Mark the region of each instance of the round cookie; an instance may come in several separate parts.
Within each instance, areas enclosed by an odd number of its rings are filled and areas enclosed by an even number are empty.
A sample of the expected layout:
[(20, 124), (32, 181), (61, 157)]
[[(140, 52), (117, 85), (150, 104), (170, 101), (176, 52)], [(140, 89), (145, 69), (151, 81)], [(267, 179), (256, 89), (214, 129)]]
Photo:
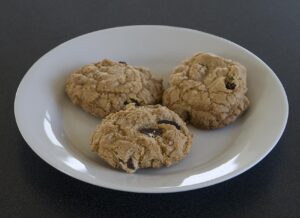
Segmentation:
[(170, 76), (170, 87), (163, 93), (163, 104), (178, 114), (186, 121), (199, 128), (208, 129), (220, 128), (232, 122), (248, 108), (249, 104), (249, 100), (246, 95), (247, 90), (246, 75), (246, 68), (241, 64), (212, 54), (204, 53), (199, 53), (186, 60), (181, 65), (177, 66)]
[(136, 107), (134, 104), (130, 104), (124, 110), (108, 115), (96, 129), (92, 136), (91, 145), (92, 150), (98, 154), (103, 159), (114, 168), (120, 168), (129, 173), (133, 173), (140, 168), (158, 168), (162, 166), (169, 166), (182, 159), (187, 155), (191, 147), (192, 141), (192, 136), (185, 123), (177, 114), (165, 107), (160, 105), (156, 105)]
[(65, 91), (73, 103), (82, 107), (86, 111), (98, 117), (104, 117), (110, 113), (118, 111), (125, 107), (126, 104), (133, 103), (140, 105), (156, 104), (161, 101), (162, 93), (162, 80), (154, 78), (148, 69), (139, 67), (135, 67), (128, 65), (124, 62), (117, 62), (105, 59), (97, 63), (84, 66), (70, 75), (66, 83)]

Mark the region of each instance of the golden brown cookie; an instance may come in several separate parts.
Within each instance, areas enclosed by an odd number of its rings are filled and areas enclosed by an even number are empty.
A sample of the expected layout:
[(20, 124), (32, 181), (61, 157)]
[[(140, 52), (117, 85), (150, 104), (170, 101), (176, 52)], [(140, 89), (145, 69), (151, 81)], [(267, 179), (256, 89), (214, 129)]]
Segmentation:
[(95, 64), (86, 65), (70, 75), (66, 84), (65, 91), (73, 103), (80, 106), (86, 111), (98, 117), (104, 117), (110, 113), (118, 111), (125, 107), (126, 104), (135, 103), (138, 105), (144, 105), (160, 103), (162, 95), (162, 80), (154, 78), (148, 69), (139, 67), (134, 67), (129, 65), (124, 62), (117, 62), (105, 59)]
[(248, 108), (249, 104), (249, 100), (246, 95), (247, 91), (246, 74), (246, 68), (241, 64), (212, 54), (204, 53), (198, 53), (177, 66), (170, 76), (170, 87), (164, 92), (163, 99), (163, 104), (178, 114), (186, 121), (199, 128), (208, 129), (220, 128), (232, 122)]
[(140, 168), (158, 168), (162, 166), (169, 166), (182, 159), (187, 155), (191, 147), (192, 141), (192, 136), (185, 123), (177, 114), (165, 107), (160, 105), (136, 107), (134, 104), (130, 104), (124, 110), (108, 115), (96, 129), (92, 137), (91, 144), (91, 148), (103, 159), (114, 168), (120, 168), (129, 173), (133, 173)]

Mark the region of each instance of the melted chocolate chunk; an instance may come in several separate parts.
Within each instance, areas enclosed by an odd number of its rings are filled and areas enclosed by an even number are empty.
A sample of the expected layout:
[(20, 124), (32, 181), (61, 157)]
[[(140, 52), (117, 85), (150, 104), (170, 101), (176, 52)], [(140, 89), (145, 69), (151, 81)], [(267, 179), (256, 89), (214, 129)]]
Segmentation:
[(119, 61), (120, 64), (124, 64), (127, 65), (127, 63), (123, 61)]
[(127, 167), (130, 169), (135, 169), (135, 166), (134, 166), (132, 158), (130, 158), (127, 162)]
[(180, 129), (180, 127), (176, 122), (168, 120), (162, 120), (158, 121), (158, 124), (165, 124), (174, 125), (179, 131)]
[(155, 138), (154, 137), (162, 135), (163, 132), (162, 129), (158, 128), (143, 128), (139, 129), (139, 131), (140, 132), (150, 137), (151, 137)]

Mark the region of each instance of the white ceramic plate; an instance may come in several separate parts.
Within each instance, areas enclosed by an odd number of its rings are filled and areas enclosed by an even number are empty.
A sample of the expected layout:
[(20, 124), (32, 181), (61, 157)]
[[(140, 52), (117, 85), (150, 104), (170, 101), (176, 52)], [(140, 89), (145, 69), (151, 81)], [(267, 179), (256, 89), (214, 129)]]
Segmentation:
[[(162, 26), (128, 26), (97, 31), (77, 37), (58, 46), (39, 59), (25, 75), (17, 91), (15, 101), (15, 117), (21, 133), (28, 144), (41, 158), (57, 169), (75, 178), (98, 186), (125, 191), (154, 193), (175, 192), (195, 189), (215, 184), (226, 180), (238, 175), (253, 166), (266, 156), (276, 144), (281, 136), (286, 125), (288, 114), (288, 101), (283, 87), (273, 71), (259, 58), (245, 49), (229, 41), (203, 32), (182, 28)], [(189, 126), (194, 135), (193, 146), (188, 157), (176, 165), (168, 168), (140, 170), (132, 175), (111, 168), (90, 151), (89, 146), (90, 135), (100, 120), (84, 112), (79, 108), (71, 104), (64, 92), (64, 82), (71, 71), (83, 65), (105, 58), (125, 61), (129, 64), (148, 67), (162, 77), (167, 78), (168, 73), (183, 59), (199, 51), (211, 52), (242, 63), (248, 68), (248, 95), (251, 101), (251, 106), (247, 113), (230, 126), (222, 129), (211, 131), (202, 131)]]

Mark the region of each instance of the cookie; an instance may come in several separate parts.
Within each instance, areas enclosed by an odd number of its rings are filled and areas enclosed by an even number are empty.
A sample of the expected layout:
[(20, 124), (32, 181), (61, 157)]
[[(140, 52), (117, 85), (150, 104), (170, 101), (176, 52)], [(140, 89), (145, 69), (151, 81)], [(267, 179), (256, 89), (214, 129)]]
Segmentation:
[(104, 117), (112, 112), (116, 112), (124, 108), (126, 104), (133, 103), (140, 105), (156, 104), (160, 103), (162, 95), (162, 80), (154, 78), (149, 70), (145, 68), (131, 66), (123, 62), (117, 62), (105, 59), (95, 64), (90, 64), (85, 66), (71, 74), (66, 83), (65, 91), (73, 103), (80, 106), (86, 111), (98, 117)]
[(223, 127), (235, 121), (249, 106), (249, 100), (246, 95), (247, 91), (246, 74), (246, 68), (241, 64), (212, 54), (204, 53), (198, 53), (177, 66), (170, 76), (170, 87), (164, 92), (163, 99), (163, 104), (178, 114), (186, 121), (199, 128), (208, 129), (213, 129)]
[(115, 168), (119, 168), (124, 170), (129, 173), (133, 173), (140, 168), (158, 168), (162, 166), (169, 166), (184, 158), (189, 153), (192, 142), (192, 136), (183, 120), (175, 113), (166, 107), (159, 105), (153, 105), (136, 107), (134, 104), (130, 104), (124, 110), (108, 115), (96, 129), (92, 136), (91, 145), (91, 149), (95, 152), (110, 165)]

